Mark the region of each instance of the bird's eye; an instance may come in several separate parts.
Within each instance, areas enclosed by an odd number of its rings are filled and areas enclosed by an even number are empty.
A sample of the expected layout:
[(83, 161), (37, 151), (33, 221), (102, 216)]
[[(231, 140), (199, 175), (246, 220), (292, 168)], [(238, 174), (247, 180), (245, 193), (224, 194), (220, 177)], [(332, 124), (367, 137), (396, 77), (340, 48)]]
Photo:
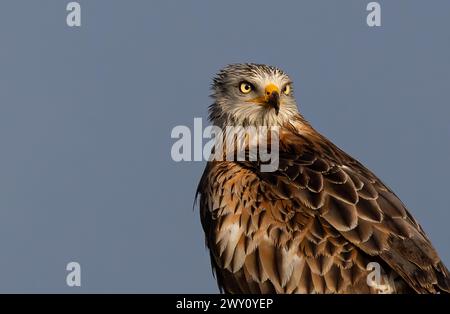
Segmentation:
[(245, 94), (246, 94), (252, 91), (253, 89), (253, 88), (252, 84), (251, 84), (247, 82), (243, 82), (241, 83), (240, 84), (240, 91)]
[(288, 84), (283, 88), (283, 92), (285, 95), (289, 95), (291, 91), (291, 89), (290, 84)]

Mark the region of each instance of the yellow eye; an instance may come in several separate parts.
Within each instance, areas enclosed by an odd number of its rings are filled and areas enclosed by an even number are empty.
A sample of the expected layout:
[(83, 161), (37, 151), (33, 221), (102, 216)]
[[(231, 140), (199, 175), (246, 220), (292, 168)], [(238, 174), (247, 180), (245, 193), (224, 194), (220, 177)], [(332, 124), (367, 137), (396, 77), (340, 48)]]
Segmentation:
[(253, 90), (253, 86), (250, 83), (246, 82), (242, 82), (240, 85), (240, 91), (245, 94), (246, 94), (252, 91)]
[(285, 95), (289, 95), (291, 91), (291, 88), (289, 84), (288, 84), (284, 87), (283, 92)]

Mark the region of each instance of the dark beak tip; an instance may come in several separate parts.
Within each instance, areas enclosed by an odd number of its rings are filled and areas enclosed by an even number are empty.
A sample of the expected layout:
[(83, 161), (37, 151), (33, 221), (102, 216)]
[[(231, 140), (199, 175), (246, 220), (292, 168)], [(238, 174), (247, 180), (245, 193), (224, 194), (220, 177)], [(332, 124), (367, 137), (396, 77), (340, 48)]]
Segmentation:
[(269, 105), (275, 109), (275, 112), (278, 116), (279, 110), (279, 94), (276, 92), (274, 92), (270, 95), (269, 100)]

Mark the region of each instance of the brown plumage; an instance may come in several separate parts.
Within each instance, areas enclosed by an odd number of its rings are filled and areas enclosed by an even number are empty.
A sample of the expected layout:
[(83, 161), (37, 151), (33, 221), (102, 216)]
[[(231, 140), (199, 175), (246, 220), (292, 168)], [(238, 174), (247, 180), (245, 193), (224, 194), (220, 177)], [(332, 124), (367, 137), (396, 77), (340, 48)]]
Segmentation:
[[(313, 129), (299, 113), (290, 114), (288, 119), (272, 120), (280, 127), (279, 166), (275, 172), (261, 172), (259, 161), (209, 161), (198, 186), (201, 220), (214, 269), (220, 289), (227, 293), (380, 293), (379, 289), (367, 284), (367, 278), (371, 270), (366, 269), (370, 262), (377, 262), (383, 270), (382, 278), (392, 293), (425, 293), (450, 292), (450, 275), (422, 229), (395, 194), (370, 171)], [(219, 74), (220, 82), (214, 84), (216, 101), (211, 110), (211, 120), (219, 124), (239, 123), (237, 117), (226, 116), (226, 112), (217, 112), (225, 106), (221, 102), (220, 88), (232, 88), (246, 74), (229, 67)], [(234, 65), (264, 71), (275, 75), (286, 75), (280, 70), (271, 67), (252, 65)], [(280, 99), (280, 114), (284, 105), (289, 105), (289, 99)], [(254, 86), (259, 82), (251, 81)]]

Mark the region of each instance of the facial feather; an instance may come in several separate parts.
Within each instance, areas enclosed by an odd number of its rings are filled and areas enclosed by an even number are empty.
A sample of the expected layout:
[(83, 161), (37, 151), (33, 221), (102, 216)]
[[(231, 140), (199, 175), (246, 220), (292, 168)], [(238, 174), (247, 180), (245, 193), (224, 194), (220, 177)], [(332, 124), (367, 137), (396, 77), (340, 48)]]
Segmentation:
[[(281, 70), (275, 67), (265, 65), (251, 64), (233, 64), (224, 68), (214, 79), (212, 88), (213, 92), (212, 96), (214, 101), (209, 110), (211, 123), (220, 127), (233, 126), (239, 125), (242, 126), (269, 126), (282, 125), (286, 123), (298, 114), (297, 106), (292, 89), (292, 83), (289, 77)], [(271, 107), (264, 103), (257, 103), (254, 99), (262, 99), (268, 96), (265, 94), (268, 86), (274, 86), (279, 94), (279, 110), (278, 112)], [(243, 82), (251, 84), (253, 89), (247, 94), (243, 93), (239, 87)], [(289, 85), (289, 93), (284, 93), (287, 85)]]

